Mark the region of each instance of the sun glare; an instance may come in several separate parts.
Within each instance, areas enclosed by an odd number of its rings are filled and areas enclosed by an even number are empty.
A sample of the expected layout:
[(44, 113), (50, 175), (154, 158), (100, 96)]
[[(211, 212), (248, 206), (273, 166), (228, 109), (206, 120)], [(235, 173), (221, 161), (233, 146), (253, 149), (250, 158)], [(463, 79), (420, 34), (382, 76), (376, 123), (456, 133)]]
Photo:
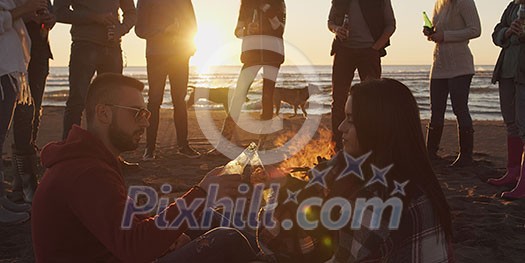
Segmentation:
[(234, 47), (237, 42), (239, 46), (241, 41), (235, 41), (235, 39), (225, 37), (234, 33), (229, 32), (224, 28), (219, 25), (211, 23), (203, 23), (199, 25), (198, 33), (195, 38), (195, 43), (197, 50), (195, 54), (190, 61), (190, 65), (195, 67), (195, 69), (198, 73), (203, 74), (207, 73), (210, 67), (214, 66), (232, 64), (236, 62), (230, 58), (231, 54), (240, 52), (237, 47)]

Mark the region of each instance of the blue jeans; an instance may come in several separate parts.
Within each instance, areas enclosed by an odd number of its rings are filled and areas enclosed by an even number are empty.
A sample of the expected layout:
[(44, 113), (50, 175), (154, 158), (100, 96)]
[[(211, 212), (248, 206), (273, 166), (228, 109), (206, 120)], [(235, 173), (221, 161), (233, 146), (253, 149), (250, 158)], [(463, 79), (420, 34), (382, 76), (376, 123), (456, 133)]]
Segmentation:
[(72, 42), (69, 69), (69, 83), (70, 87), (69, 96), (66, 105), (64, 116), (63, 139), (66, 138), (71, 128), (75, 124), (80, 125), (83, 111), (85, 107), (85, 101), (90, 83), (95, 73), (99, 74), (106, 73), (122, 73), (123, 67), (121, 46), (108, 47), (84, 41)]
[(147, 129), (147, 148), (151, 151), (155, 150), (156, 141), (159, 124), (159, 113), (163, 100), (166, 82), (166, 78), (169, 77), (170, 83), (170, 89), (173, 107), (173, 116), (177, 137), (177, 141), (178, 147), (188, 146), (188, 125), (187, 108), (185, 99), (187, 92), (187, 88), (189, 73), (189, 57), (185, 56), (180, 57), (176, 56), (147, 56), (147, 68), (149, 89), (148, 94), (148, 109), (152, 114), (150, 118), (150, 125)]
[(473, 126), (468, 105), (468, 100), (471, 82), (473, 75), (465, 75), (447, 79), (431, 79), (430, 84), (431, 117), (430, 123), (430, 127), (439, 127), (444, 125), (444, 120), (448, 96), (450, 92), (451, 102), (454, 114), (455, 114), (457, 119), (459, 130), (472, 130)]
[[(0, 76), (0, 80), (3, 97), (3, 99), (0, 95), (0, 157), (3, 152), (3, 147), (7, 134), (12, 118), (14, 110), (17, 97), (17, 93), (15, 93), (12, 83), (16, 83), (16, 80), (11, 78), (9, 75), (4, 75)], [(0, 172), (3, 167), (3, 162), (0, 158)]]
[(157, 261), (158, 262), (186, 262), (190, 263), (197, 262), (201, 263), (212, 262), (223, 262), (242, 263), (256, 260), (256, 254), (255, 250), (250, 244), (246, 236), (244, 235), (238, 230), (231, 228), (215, 228), (196, 238), (184, 246), (168, 254)]
[(33, 52), (33, 48), (28, 68), (28, 78), (33, 104), (31, 105), (17, 105), (13, 118), (14, 141), (15, 149), (18, 154), (32, 154), (36, 153), (36, 140), (40, 123), (40, 119), (42, 114), (41, 108), (46, 81), (49, 71), (49, 57), (47, 53)]

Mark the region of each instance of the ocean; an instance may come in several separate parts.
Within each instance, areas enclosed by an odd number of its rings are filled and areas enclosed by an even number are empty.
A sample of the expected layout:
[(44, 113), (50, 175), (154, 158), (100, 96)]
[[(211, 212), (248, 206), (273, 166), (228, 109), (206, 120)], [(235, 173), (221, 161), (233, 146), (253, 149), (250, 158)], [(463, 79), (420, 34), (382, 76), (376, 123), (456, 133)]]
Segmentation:
[[(311, 95), (309, 101), (310, 105), (317, 105), (308, 110), (308, 114), (325, 114), (330, 112), (331, 92), (331, 66), (282, 66), (277, 81), (277, 87), (294, 88), (310, 87), (316, 93)], [(469, 105), (473, 120), (501, 120), (498, 90), (496, 85), (491, 84), (491, 78), (493, 66), (481, 65), (476, 67), (476, 74), (473, 79), (470, 92)], [(430, 117), (429, 106), (429, 74), (430, 66), (383, 66), (383, 77), (396, 79), (407, 85), (412, 91), (419, 105), (422, 118), (426, 119)], [(240, 70), (239, 66), (220, 66), (211, 68), (204, 73), (198, 72), (196, 68), (191, 69), (189, 81), (190, 86), (206, 88), (217, 88), (222, 87), (235, 88), (237, 78)], [(68, 67), (52, 67), (49, 75), (43, 104), (49, 106), (64, 106), (68, 95)], [(260, 107), (260, 102), (262, 86), (262, 79), (259, 73), (248, 94), (249, 101), (244, 106), (244, 111), (258, 111)], [(124, 74), (132, 76), (143, 82), (146, 86), (144, 94), (147, 98), (147, 76), (145, 67), (128, 67), (124, 69)], [(223, 106), (201, 99), (194, 106), (195, 110), (219, 109)], [(169, 79), (167, 83), (162, 108), (171, 108), (171, 99), (169, 91)], [(446, 115), (447, 119), (455, 119), (449, 99)], [(284, 103), (281, 112), (286, 113), (291, 113), (292, 109)], [(354, 83), (358, 81), (357, 73)]]

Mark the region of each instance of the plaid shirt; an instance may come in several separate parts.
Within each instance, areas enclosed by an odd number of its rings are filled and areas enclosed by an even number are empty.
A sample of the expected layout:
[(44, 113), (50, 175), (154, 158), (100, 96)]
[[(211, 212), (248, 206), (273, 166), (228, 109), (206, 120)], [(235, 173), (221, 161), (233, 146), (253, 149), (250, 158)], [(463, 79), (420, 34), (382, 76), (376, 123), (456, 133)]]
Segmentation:
[(426, 195), (422, 194), (408, 203), (408, 207), (405, 206), (402, 213), (400, 224), (398, 230), (388, 230), (389, 218), (389, 213), (384, 212), (379, 229), (373, 230), (369, 229), (369, 222), (374, 212), (372, 207), (370, 206), (363, 212), (364, 216), (361, 224), (361, 228), (357, 230), (351, 230), (349, 226), (339, 231), (339, 237), (338, 246), (335, 254), (329, 262), (427, 262), (431, 263), (448, 262), (454, 262), (451, 243), (445, 237), (445, 233), (440, 223), (436, 221), (432, 204)]

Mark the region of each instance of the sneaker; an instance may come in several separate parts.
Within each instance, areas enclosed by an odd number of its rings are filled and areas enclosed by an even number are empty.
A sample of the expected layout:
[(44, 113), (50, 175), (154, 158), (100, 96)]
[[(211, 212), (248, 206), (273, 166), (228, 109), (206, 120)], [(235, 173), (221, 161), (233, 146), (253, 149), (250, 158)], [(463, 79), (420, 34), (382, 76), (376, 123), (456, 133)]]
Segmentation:
[(179, 154), (185, 156), (185, 157), (195, 159), (193, 158), (198, 158), (202, 155), (200, 153), (196, 151), (188, 145), (184, 146), (179, 148)]
[(145, 151), (142, 157), (142, 160), (145, 161), (151, 161), (155, 159), (156, 157), (153, 150), (145, 149)]

